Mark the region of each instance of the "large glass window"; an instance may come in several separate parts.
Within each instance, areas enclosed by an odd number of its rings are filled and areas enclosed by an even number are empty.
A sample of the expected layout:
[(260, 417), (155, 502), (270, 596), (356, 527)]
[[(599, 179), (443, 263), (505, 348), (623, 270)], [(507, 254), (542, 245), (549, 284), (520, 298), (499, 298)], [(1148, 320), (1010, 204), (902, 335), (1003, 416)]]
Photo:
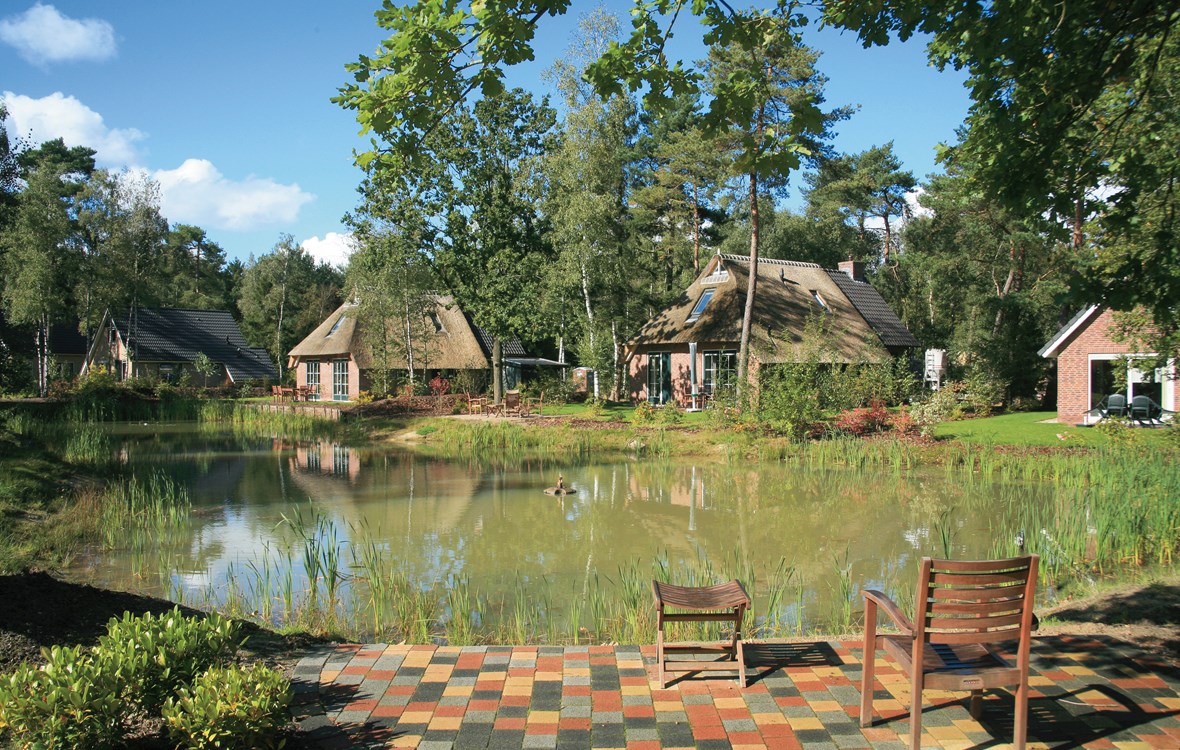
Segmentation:
[(309, 390), (309, 400), (319, 400), (320, 396), (320, 361), (308, 361), (306, 364), (306, 385)]
[(1102, 404), (1108, 395), (1115, 392), (1114, 371), (1115, 360), (1111, 359), (1091, 359), (1090, 364), (1090, 400), (1088, 408), (1092, 409)]
[(706, 394), (714, 395), (720, 390), (732, 387), (736, 381), (737, 363), (737, 353), (732, 351), (706, 351), (703, 355), (703, 387)]
[(706, 288), (702, 293), (692, 310), (687, 320), (688, 324), (697, 320), (703, 312), (714, 295), (716, 289), (710, 288)]
[(349, 400), (348, 366), (348, 360), (333, 360), (333, 400), (340, 401), (345, 401)]
[(671, 355), (667, 352), (656, 352), (648, 355), (648, 402), (655, 404), (664, 404), (670, 400), (672, 393), (671, 370)]

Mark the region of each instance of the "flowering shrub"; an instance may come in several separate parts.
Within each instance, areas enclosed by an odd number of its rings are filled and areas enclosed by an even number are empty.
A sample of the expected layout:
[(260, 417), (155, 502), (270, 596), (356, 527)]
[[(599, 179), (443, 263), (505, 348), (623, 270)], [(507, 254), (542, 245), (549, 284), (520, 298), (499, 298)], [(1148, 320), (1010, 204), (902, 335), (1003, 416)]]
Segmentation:
[(449, 379), (442, 377), (441, 374), (436, 374), (429, 382), (429, 386), (433, 395), (440, 397), (449, 392), (451, 385)]
[(892, 427), (892, 417), (881, 401), (874, 401), (869, 407), (865, 407), (846, 410), (837, 416), (834, 425), (837, 430), (855, 436), (862, 436), (872, 433), (886, 431)]

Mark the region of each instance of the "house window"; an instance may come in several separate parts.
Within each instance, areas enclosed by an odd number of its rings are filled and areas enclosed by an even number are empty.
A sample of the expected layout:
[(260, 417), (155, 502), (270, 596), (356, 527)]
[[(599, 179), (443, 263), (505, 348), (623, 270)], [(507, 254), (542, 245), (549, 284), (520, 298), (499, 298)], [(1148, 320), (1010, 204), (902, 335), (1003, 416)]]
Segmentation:
[[(1146, 396), (1165, 408), (1170, 408), (1174, 395), (1175, 366), (1173, 361), (1169, 361), (1167, 367), (1150, 370), (1140, 370), (1133, 366), (1136, 356), (1155, 356), (1145, 355), (1090, 354), (1089, 359), (1089, 403), (1086, 408), (1092, 409), (1100, 405), (1111, 394), (1118, 393), (1126, 396), (1128, 404), (1137, 396)], [(1121, 388), (1116, 385), (1116, 369), (1122, 356), (1126, 356), (1132, 361), (1126, 372), (1125, 385)]]
[(332, 327), (326, 336), (326, 337), (330, 337), (337, 332), (337, 331), (341, 326), (347, 319), (347, 315), (341, 315), (340, 317)]
[(320, 361), (308, 361), (306, 364), (306, 385), (309, 390), (309, 400), (319, 400), (320, 396)]
[(825, 313), (830, 312), (830, 309), (823, 298), (817, 290), (810, 290), (813, 299)]
[(669, 401), (672, 395), (671, 368), (671, 354), (667, 352), (653, 352), (648, 355), (648, 373), (647, 391), (648, 403), (663, 404)]
[(703, 386), (706, 394), (714, 395), (720, 391), (733, 386), (736, 381), (737, 363), (737, 353), (732, 351), (706, 351), (703, 355)]
[(701, 284), (718, 284), (728, 280), (729, 276), (727, 269), (719, 263), (710, 275), (701, 280)]
[(700, 316), (706, 308), (709, 302), (714, 296), (715, 290), (711, 288), (704, 290), (692, 310), (687, 320), (688, 323), (695, 322)]
[(434, 312), (430, 312), (429, 317), (434, 327), (436, 334), (441, 334), (446, 332), (443, 324), (439, 316)]
[(333, 360), (333, 400), (338, 401), (349, 401), (348, 360), (341, 359), (339, 360)]

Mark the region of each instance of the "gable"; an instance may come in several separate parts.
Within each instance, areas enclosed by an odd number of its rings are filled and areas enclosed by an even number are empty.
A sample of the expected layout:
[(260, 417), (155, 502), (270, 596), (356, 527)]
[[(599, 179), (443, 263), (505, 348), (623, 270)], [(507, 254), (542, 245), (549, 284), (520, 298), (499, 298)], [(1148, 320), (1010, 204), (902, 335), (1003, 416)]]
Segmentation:
[(1061, 352), (1074, 338), (1088, 327), (1098, 316), (1101, 308), (1097, 305), (1082, 309), (1076, 314), (1060, 329), (1054, 335), (1037, 353), (1041, 356), (1047, 358), (1057, 357)]

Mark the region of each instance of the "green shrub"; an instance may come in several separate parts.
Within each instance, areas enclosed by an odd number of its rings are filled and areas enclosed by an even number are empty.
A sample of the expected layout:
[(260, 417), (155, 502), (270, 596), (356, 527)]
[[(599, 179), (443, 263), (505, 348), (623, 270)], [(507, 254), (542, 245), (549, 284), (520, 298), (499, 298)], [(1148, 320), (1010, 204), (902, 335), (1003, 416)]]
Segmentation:
[(661, 425), (670, 426), (680, 424), (684, 418), (684, 413), (679, 409), (675, 403), (669, 402), (657, 409), (655, 416), (657, 423)]
[(648, 425), (655, 421), (655, 407), (648, 401), (639, 402), (630, 416), (631, 423), (637, 425)]
[(800, 440), (808, 435), (812, 427), (823, 415), (822, 406), (818, 397), (821, 366), (814, 362), (798, 362), (766, 367), (761, 375), (757, 404), (758, 418), (771, 429), (793, 440)]
[(288, 722), (289, 684), (279, 671), (262, 667), (247, 670), (236, 666), (225, 668), (214, 667), (198, 677), (190, 687), (182, 688), (177, 697), (168, 699), (161, 710), (171, 736), (182, 748), (276, 748), (284, 743), (276, 734)]
[(7, 732), (17, 748), (105, 748), (115, 746), (123, 734), (124, 702), (120, 694), (121, 675), (107, 663), (77, 646), (72, 648), (55, 646), (42, 652), (47, 663), (38, 667), (25, 664), (12, 673), (0, 676), (0, 734)]
[(910, 414), (913, 421), (921, 435), (928, 437), (933, 435), (936, 427), (941, 423), (961, 419), (963, 415), (962, 401), (960, 395), (963, 389), (963, 384), (955, 382), (948, 382), (940, 389), (932, 393), (924, 400), (916, 401), (911, 405)]
[(236, 624), (215, 614), (202, 618), (183, 617), (178, 607), (160, 615), (145, 614), (137, 617), (126, 612), (122, 618), (112, 618), (108, 624), (107, 634), (100, 639), (96, 654), (99, 660), (107, 663), (124, 678), (129, 698), (151, 714), (157, 712), (167, 699), (197, 676), (233, 653), (240, 643)]

